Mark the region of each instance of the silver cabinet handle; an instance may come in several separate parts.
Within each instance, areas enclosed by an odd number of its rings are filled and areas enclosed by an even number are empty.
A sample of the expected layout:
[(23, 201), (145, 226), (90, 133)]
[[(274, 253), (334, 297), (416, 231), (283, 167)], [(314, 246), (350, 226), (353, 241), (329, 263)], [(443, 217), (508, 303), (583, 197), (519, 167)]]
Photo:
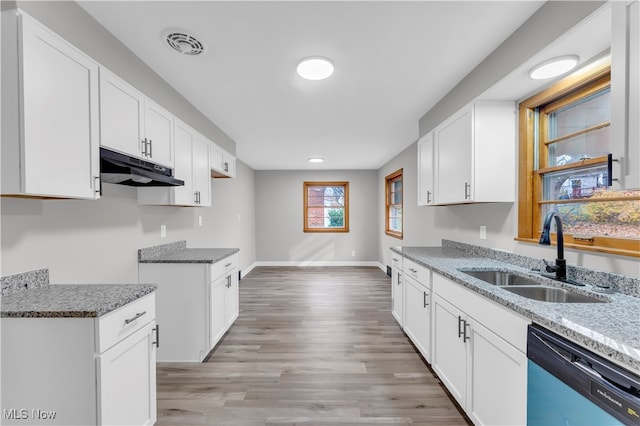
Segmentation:
[(138, 313), (133, 317), (129, 319), (125, 319), (125, 324), (128, 324), (136, 320), (146, 314), (146, 311), (145, 311)]
[(424, 306), (422, 307), (426, 308), (428, 306), (427, 299), (427, 292), (423, 292), (423, 298)]
[(230, 263), (226, 263), (225, 266), (225, 268), (227, 268), (232, 265), (231, 261)]
[(154, 330), (156, 334), (156, 341), (151, 343), (155, 344), (156, 348), (159, 348), (160, 335), (159, 328), (159, 324), (157, 324), (155, 328), (152, 330)]
[(224, 164), (224, 171), (228, 172), (229, 170), (229, 163), (225, 161)]
[(400, 285), (401, 281), (401, 274), (399, 271), (397, 274), (397, 284)]
[(414, 268), (409, 268), (410, 271), (414, 273), (417, 273), (417, 270), (413, 269)]
[(427, 191), (427, 201), (426, 199), (427, 204), (430, 204), (431, 202), (431, 191)]
[(463, 320), (461, 316), (458, 316), (458, 336), (459, 338), (462, 337), (463, 333), (462, 327), (461, 326), (464, 320)]
[(142, 156), (144, 157), (148, 157), (148, 143), (146, 138), (145, 138), (141, 141), (142, 147)]
[(465, 194), (465, 200), (470, 198), (470, 189), (471, 185), (469, 183), (465, 182), (465, 191), (464, 196)]
[(463, 342), (465, 342), (470, 339), (470, 336), (467, 336), (467, 327), (470, 327), (470, 324), (465, 320), (464, 319), (463, 336)]
[(101, 180), (100, 176), (94, 176), (94, 193), (101, 194)]
[(150, 138), (148, 142), (149, 146), (149, 152), (148, 154), (151, 159), (152, 157), (152, 141)]

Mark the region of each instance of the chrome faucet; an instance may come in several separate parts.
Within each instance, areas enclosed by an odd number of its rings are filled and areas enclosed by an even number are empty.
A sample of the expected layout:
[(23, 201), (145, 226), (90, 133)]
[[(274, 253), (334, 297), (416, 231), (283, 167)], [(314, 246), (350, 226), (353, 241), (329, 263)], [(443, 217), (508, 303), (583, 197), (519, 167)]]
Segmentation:
[(554, 217), (556, 223), (557, 247), (557, 258), (554, 266), (544, 261), (546, 265), (546, 272), (555, 273), (555, 279), (562, 281), (567, 281), (566, 272), (566, 261), (564, 258), (564, 249), (562, 225), (561, 219), (555, 212), (551, 211), (546, 214), (540, 239), (538, 244), (545, 245), (550, 245), (550, 233), (551, 221)]

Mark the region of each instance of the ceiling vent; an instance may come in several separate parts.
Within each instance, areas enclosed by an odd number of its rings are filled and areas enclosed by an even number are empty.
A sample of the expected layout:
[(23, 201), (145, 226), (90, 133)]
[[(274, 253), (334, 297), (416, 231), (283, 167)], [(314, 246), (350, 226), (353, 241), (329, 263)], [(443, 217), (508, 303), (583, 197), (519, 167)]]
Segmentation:
[(182, 54), (189, 55), (198, 55), (204, 52), (205, 48), (204, 44), (195, 37), (180, 31), (172, 31), (167, 33), (165, 38), (168, 45), (174, 50)]

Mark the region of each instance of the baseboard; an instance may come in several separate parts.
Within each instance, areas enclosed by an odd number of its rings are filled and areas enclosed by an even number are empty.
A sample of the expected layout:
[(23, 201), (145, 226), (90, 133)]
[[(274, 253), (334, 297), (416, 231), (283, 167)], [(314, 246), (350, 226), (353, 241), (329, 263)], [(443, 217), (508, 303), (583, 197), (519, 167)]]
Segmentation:
[(374, 261), (301, 261), (303, 262), (295, 261), (257, 261), (250, 267), (252, 268), (262, 266), (295, 266), (299, 267), (316, 266), (374, 266), (384, 271), (387, 269), (380, 262)]
[(245, 269), (241, 271), (241, 278), (243, 278), (246, 276), (257, 266), (255, 262)]

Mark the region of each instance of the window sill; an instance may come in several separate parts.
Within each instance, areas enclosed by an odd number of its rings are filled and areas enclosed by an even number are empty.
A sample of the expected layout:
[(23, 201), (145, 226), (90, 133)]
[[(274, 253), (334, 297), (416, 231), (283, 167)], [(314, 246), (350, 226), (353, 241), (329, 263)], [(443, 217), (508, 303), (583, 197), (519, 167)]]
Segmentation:
[(385, 231), (385, 234), (391, 237), (396, 238), (402, 240), (403, 238), (403, 234), (399, 233), (389, 232), (391, 231)]
[[(573, 243), (565, 241), (564, 243), (564, 247), (567, 248), (586, 251), (612, 254), (625, 256), (636, 257), (640, 257), (640, 249), (632, 250), (634, 249), (629, 250), (625, 249), (615, 248), (598, 245), (589, 245), (585, 244)], [(523, 238), (517, 237), (513, 240), (520, 242), (536, 244), (540, 244), (539, 243), (538, 239), (528, 238)], [(553, 245), (555, 246), (555, 241), (553, 241)], [(640, 246), (640, 242), (638, 242), (638, 246)]]

